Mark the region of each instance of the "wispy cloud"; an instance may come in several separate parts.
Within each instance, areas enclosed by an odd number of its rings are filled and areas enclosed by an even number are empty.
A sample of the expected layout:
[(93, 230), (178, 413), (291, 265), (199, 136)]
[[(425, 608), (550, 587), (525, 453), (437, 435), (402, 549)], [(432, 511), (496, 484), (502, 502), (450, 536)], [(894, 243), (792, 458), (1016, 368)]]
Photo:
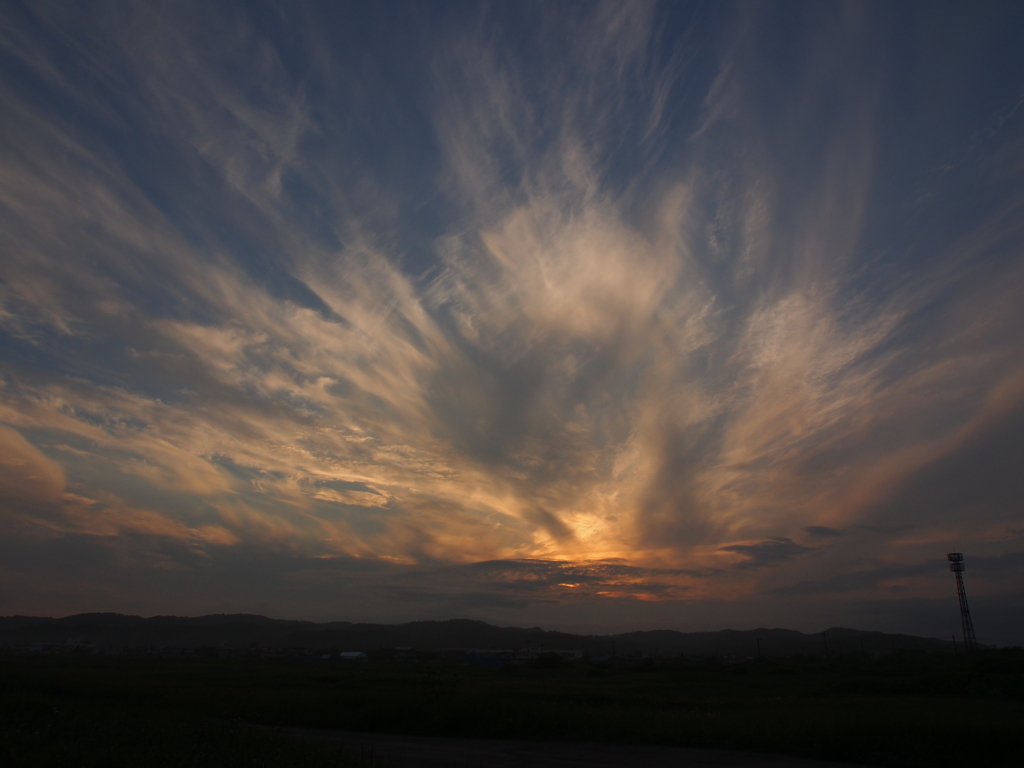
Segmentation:
[[(231, 4), (185, 9), (134, 6), (123, 16), (59, 5), (5, 10), (0, 41), (12, 64), (0, 80), (5, 119), (0, 127), (0, 312), (6, 517), (38, 536), (160, 536), (216, 558), (252, 547), (429, 570), (441, 593), (456, 595), (475, 577), (486, 583), (478, 598), (519, 595), (524, 601), (730, 598), (823, 582), (814, 572), (829, 557), (854, 574), (865, 557), (888, 567), (956, 537), (997, 555), (1005, 540), (1019, 488), (1008, 465), (990, 462), (985, 486), (910, 505), (913, 490), (956, 477), (1017, 443), (1006, 428), (1024, 409), (1021, 369), (1021, 164), (987, 165), (988, 156), (1019, 158), (1019, 128), (1011, 109), (948, 179), (922, 171), (932, 159), (902, 134), (897, 118), (910, 74), (889, 70), (878, 31), (897, 28), (886, 12), (850, 9), (745, 7), (681, 15), (656, 3), (419, 11), (406, 62), (389, 56), (376, 37), (392, 19), (370, 15), (335, 41), (312, 8), (285, 19)], [(999, 185), (1000, 197), (951, 217), (958, 187), (967, 173)], [(917, 526), (912, 533), (867, 536), (865, 526)], [(787, 13), (803, 14), (807, 34), (784, 22)], [(886, 166), (903, 150), (909, 158), (902, 172)], [(971, 507), (972, 521), (959, 519), (952, 500)], [(913, 191), (928, 176), (928, 201)]]

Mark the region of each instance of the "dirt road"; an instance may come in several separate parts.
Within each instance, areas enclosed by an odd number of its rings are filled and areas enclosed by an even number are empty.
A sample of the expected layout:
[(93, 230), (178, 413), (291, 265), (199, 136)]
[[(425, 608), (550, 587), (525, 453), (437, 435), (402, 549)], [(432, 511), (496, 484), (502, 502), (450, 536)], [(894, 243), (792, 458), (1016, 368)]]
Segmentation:
[(423, 737), (320, 730), (282, 728), (274, 731), (303, 737), (325, 739), (398, 768), (860, 768), (851, 764), (842, 764), (790, 757), (719, 750), (656, 746), (495, 740)]

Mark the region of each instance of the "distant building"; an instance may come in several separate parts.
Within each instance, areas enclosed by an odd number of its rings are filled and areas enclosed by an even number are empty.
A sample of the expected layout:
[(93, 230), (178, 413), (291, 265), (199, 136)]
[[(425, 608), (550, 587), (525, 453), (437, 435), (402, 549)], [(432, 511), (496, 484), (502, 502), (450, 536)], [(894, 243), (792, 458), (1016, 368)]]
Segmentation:
[(583, 651), (579, 649), (575, 649), (571, 650), (559, 650), (547, 651), (544, 653), (553, 653), (567, 660), (581, 660), (583, 657)]
[(355, 651), (350, 651), (348, 652), (342, 652), (338, 654), (339, 660), (347, 662), (364, 663), (368, 661), (367, 653)]

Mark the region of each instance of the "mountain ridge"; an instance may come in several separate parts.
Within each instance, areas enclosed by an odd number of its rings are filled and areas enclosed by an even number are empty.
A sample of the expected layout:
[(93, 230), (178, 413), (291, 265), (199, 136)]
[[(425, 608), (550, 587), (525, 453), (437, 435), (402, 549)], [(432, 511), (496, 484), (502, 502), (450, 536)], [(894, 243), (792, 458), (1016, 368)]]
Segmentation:
[(950, 651), (953, 645), (947, 640), (839, 627), (811, 634), (783, 628), (730, 629), (686, 633), (671, 629), (641, 630), (604, 635), (571, 633), (533, 627), (499, 626), (472, 619), (423, 620), (396, 624), (361, 623), (345, 621), (317, 622), (305, 620), (279, 619), (253, 614), (211, 614), (194, 617), (161, 615), (149, 617), (99, 612), (60, 617), (0, 616), (0, 645), (9, 647), (40, 643), (66, 643), (70, 637), (96, 645), (145, 648), (167, 647), (294, 648), (379, 650), (384, 648), (411, 647), (427, 652), (454, 648), (493, 648), (580, 649), (592, 656), (721, 656), (738, 657), (861, 652), (877, 654), (899, 650)]

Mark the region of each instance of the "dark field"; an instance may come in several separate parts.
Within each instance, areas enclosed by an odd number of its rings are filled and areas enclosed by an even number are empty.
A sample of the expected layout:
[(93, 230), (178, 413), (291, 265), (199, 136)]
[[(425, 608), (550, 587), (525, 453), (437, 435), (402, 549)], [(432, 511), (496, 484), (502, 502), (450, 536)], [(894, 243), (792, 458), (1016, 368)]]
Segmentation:
[(542, 659), (525, 666), (490, 669), (453, 664), (372, 662), (355, 666), (247, 659), (169, 660), (97, 657), (0, 656), (0, 762), (6, 765), (286, 766), (369, 765), (369, 759), (314, 740), (297, 740), (247, 726), (254, 724), (275, 726), (486, 738), (641, 743), (735, 749), (891, 766), (1024, 766), (1024, 651), (1015, 649), (965, 655), (902, 653), (879, 659), (855, 656), (828, 659), (760, 660), (729, 664), (695, 660), (601, 665)]

